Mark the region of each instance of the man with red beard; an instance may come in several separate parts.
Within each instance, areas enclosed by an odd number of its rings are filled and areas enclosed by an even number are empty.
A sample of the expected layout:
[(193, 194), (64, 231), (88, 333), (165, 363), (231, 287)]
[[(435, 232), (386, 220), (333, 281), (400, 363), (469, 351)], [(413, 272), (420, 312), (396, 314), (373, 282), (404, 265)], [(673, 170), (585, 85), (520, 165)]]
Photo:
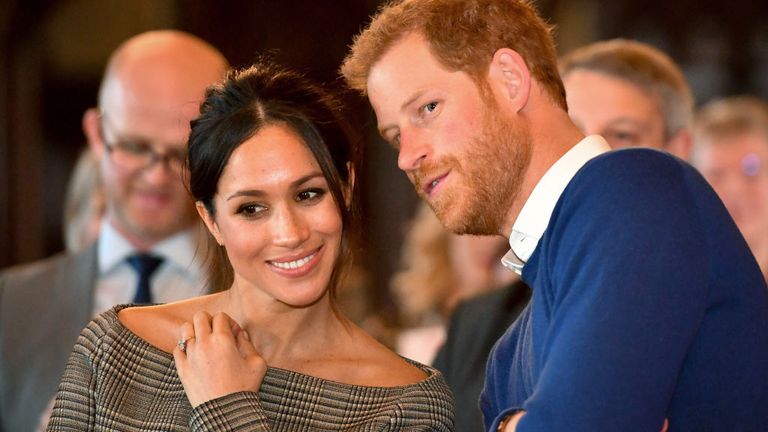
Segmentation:
[(768, 418), (768, 296), (758, 266), (719, 199), (694, 168), (668, 154), (651, 149), (630, 149), (612, 152), (602, 136), (584, 136), (569, 118), (550, 30), (527, 2), (520, 0), (404, 0), (386, 5), (356, 40), (341, 69), (350, 86), (366, 94), (375, 110), (381, 135), (399, 151), (398, 164), (446, 227), (458, 233), (508, 236), (511, 248), (504, 261), (532, 287), (532, 302), (498, 342), (490, 356), (481, 404), (488, 431), (651, 431), (665, 429), (686, 431), (717, 430), (763, 431)]
[(206, 87), (222, 79), (228, 66), (222, 54), (209, 44), (192, 35), (176, 31), (154, 31), (138, 35), (123, 43), (110, 57), (99, 92), (98, 108), (88, 109), (83, 118), (83, 128), (91, 150), (100, 164), (106, 201), (106, 210), (96, 243), (76, 254), (62, 254), (0, 273), (0, 431), (31, 431), (40, 421), (47, 422), (46, 406), (54, 395), (68, 358), (80, 330), (96, 315), (116, 304), (127, 303), (163, 303), (206, 293), (203, 265), (206, 248), (192, 202), (181, 175), (181, 168), (185, 161), (190, 120), (199, 114), (198, 108)]

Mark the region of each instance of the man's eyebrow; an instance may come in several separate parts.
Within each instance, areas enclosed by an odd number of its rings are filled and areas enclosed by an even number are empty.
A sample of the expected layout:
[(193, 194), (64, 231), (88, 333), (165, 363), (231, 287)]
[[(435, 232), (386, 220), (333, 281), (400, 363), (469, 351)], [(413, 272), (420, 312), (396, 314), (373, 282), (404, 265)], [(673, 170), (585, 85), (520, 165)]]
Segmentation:
[(621, 126), (628, 125), (640, 127), (647, 127), (647, 122), (633, 118), (629, 117), (618, 117), (611, 120), (608, 124), (608, 126)]
[[(426, 90), (418, 90), (401, 105), (399, 111), (400, 112), (404, 111), (407, 107), (413, 103), (418, 99), (424, 94)], [(399, 128), (395, 125), (386, 125), (382, 127), (379, 127), (379, 131), (380, 135), (384, 136), (388, 131), (394, 128)]]
[(413, 95), (402, 104), (400, 108), (400, 111), (402, 111), (408, 106), (421, 97), (426, 91), (426, 90), (421, 89), (416, 91)]

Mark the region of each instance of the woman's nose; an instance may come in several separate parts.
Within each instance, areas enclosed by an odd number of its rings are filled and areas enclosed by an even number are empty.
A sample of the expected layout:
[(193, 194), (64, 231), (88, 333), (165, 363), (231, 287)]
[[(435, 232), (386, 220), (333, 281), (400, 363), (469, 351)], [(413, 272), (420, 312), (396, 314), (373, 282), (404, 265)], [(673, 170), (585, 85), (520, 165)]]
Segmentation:
[(289, 208), (284, 208), (277, 211), (274, 218), (272, 230), (273, 234), (273, 240), (276, 245), (288, 248), (295, 248), (299, 246), (306, 240), (308, 233), (307, 225), (300, 214), (293, 209)]

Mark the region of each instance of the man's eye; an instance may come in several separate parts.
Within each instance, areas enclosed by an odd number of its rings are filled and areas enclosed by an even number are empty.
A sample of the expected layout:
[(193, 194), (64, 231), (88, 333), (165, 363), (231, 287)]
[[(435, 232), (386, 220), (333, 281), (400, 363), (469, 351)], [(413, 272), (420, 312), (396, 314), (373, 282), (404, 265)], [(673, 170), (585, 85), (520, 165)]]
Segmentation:
[(180, 150), (178, 151), (170, 151), (168, 155), (170, 159), (177, 162), (182, 164), (186, 162), (186, 159), (187, 155), (186, 151)]
[(425, 113), (430, 113), (434, 112), (437, 108), (438, 107), (438, 103), (436, 102), (432, 102), (425, 104), (422, 109)]
[(151, 148), (147, 145), (143, 143), (138, 142), (126, 141), (127, 142), (122, 142), (115, 145), (124, 151), (132, 154), (139, 155), (144, 155), (152, 152)]
[(619, 148), (634, 147), (640, 145), (640, 138), (638, 134), (632, 132), (622, 131), (610, 131), (603, 134), (608, 142), (612, 148)]
[(627, 141), (634, 141), (637, 139), (636, 138), (635, 134), (626, 132), (616, 132), (615, 134), (616, 138)]

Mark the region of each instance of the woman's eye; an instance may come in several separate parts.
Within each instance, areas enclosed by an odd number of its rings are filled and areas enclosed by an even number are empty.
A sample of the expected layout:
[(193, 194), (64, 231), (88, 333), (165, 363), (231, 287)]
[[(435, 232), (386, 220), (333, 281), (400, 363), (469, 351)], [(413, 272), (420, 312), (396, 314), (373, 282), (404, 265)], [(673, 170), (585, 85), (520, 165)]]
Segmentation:
[(239, 207), (236, 213), (248, 216), (254, 216), (260, 214), (264, 210), (263, 206), (256, 204), (247, 204)]
[(311, 189), (300, 192), (297, 196), (297, 201), (315, 201), (321, 198), (325, 193), (325, 191), (321, 189)]

